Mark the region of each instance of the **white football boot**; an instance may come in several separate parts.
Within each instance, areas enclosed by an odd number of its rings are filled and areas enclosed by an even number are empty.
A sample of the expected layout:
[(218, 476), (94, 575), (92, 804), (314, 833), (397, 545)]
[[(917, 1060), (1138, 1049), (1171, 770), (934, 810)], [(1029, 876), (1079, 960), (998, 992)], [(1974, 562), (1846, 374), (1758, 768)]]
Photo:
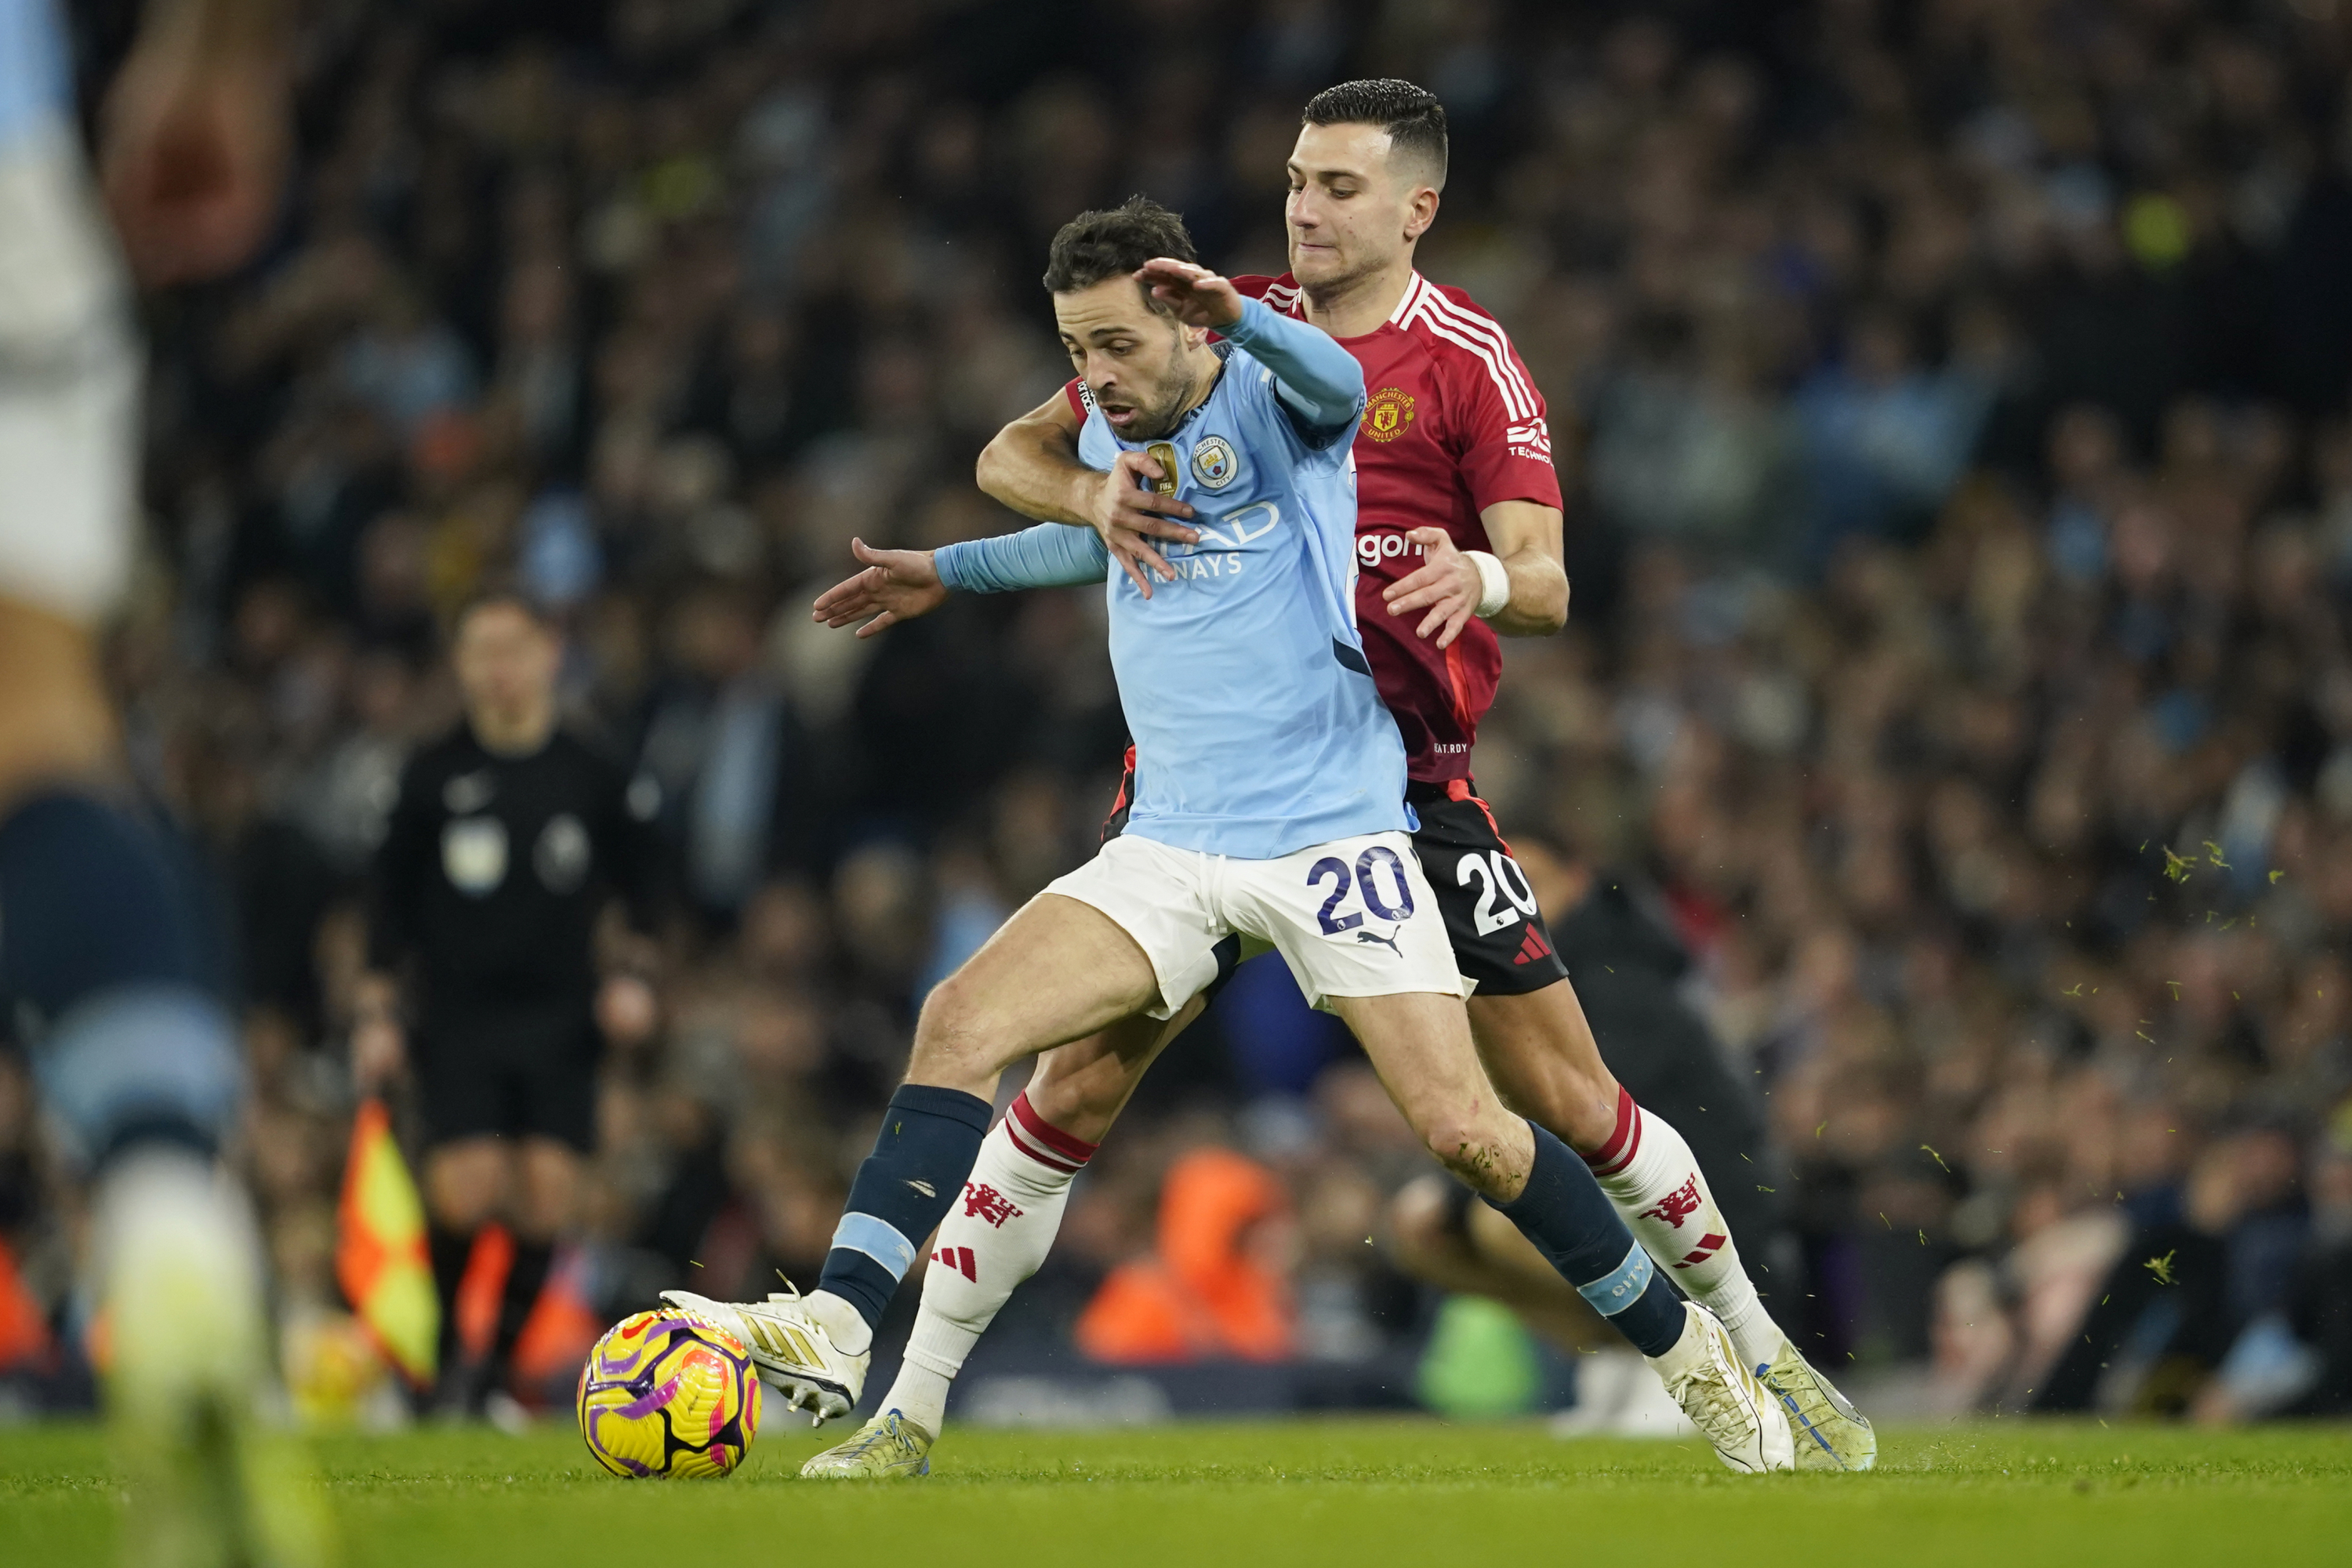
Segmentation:
[(1650, 1359), (1669, 1394), (1728, 1468), (1746, 1474), (1794, 1468), (1793, 1436), (1779, 1400), (1747, 1369), (1721, 1321), (1696, 1301), (1685, 1301), (1686, 1325), (1679, 1341), (1664, 1353)]
[(131, 1477), (127, 1560), (142, 1568), (302, 1568), (329, 1557), (332, 1544), (325, 1510), (291, 1436), (268, 1428), (256, 1406), (274, 1384), (263, 1299), (260, 1243), (246, 1197), (209, 1163), (172, 1152), (134, 1155), (106, 1178), (99, 1195), (97, 1262), (104, 1323), (106, 1413)]
[(853, 1353), (841, 1349), (808, 1298), (794, 1290), (771, 1293), (764, 1302), (726, 1304), (684, 1289), (664, 1290), (660, 1299), (677, 1308), (707, 1317), (736, 1336), (750, 1351), (763, 1380), (793, 1407), (809, 1411), (815, 1424), (849, 1414), (856, 1405), (870, 1361), (870, 1345)]
[(1776, 1396), (1792, 1430), (1797, 1468), (1809, 1470), (1861, 1471), (1874, 1468), (1876, 1455), (1875, 1436), (1868, 1421), (1785, 1337), (1775, 1359), (1756, 1368), (1758, 1378)]

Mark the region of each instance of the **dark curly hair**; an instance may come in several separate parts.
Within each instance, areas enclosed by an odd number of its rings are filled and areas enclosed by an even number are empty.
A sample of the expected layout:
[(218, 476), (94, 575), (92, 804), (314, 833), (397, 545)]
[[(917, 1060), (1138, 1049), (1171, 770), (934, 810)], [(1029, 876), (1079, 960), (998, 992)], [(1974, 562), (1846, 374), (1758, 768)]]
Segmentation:
[(1111, 277), (1132, 273), (1149, 261), (1161, 257), (1197, 263), (1195, 248), (1181, 216), (1139, 194), (1111, 211), (1086, 211), (1062, 226), (1052, 241), (1044, 286), (1055, 294), (1085, 290)]

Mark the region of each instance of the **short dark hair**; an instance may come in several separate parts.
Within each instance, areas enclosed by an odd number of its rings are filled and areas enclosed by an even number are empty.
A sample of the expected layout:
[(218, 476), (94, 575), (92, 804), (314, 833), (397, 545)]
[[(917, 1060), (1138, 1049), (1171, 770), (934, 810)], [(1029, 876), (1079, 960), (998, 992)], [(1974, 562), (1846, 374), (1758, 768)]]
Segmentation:
[(1303, 110), (1302, 122), (1308, 125), (1369, 124), (1388, 132), (1392, 153), (1421, 159), (1432, 172), (1431, 184), (1443, 188), (1448, 166), (1448, 136), (1445, 111), (1435, 95), (1412, 82), (1392, 79), (1366, 79), (1339, 83), (1314, 96)]
[(1181, 216), (1146, 196), (1136, 195), (1114, 210), (1085, 212), (1063, 226), (1052, 240), (1045, 285), (1050, 292), (1060, 294), (1087, 289), (1110, 277), (1131, 274), (1151, 259), (1164, 258), (1197, 263), (1195, 248)]

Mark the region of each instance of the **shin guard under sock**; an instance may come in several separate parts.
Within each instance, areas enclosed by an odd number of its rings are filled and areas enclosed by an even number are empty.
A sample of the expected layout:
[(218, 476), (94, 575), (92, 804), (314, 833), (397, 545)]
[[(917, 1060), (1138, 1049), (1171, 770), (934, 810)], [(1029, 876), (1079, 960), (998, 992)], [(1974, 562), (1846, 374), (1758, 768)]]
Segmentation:
[(903, 1084), (891, 1100), (873, 1150), (859, 1168), (821, 1274), (818, 1289), (853, 1304), (869, 1329), (877, 1323), (923, 1241), (939, 1226), (970, 1173), (992, 1112), (988, 1100), (944, 1087)]
[(1680, 1302), (1665, 1281), (1655, 1275), (1648, 1256), (1634, 1240), (1584, 1163), (1554, 1135), (1530, 1124), (1535, 1144), (1534, 1160), (1526, 1187), (1511, 1204), (1493, 1205), (1521, 1230), (1562, 1276), (1645, 1357), (1664, 1353), (1679, 1339), (1686, 1320)]

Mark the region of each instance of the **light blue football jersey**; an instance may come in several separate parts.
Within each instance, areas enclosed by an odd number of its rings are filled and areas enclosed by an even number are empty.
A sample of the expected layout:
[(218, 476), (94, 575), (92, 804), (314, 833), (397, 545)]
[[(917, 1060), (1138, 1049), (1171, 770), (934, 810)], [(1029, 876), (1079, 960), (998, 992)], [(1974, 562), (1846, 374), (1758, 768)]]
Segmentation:
[(1107, 584), (1110, 653), (1137, 757), (1137, 786), (1126, 831), (1171, 847), (1260, 860), (1349, 836), (1410, 828), (1403, 749), (1395, 722), (1380, 700), (1354, 621), (1354, 421), (1320, 450), (1303, 438), (1277, 400), (1272, 373), (1238, 345), (1220, 343), (1225, 368), (1207, 399), (1162, 441), (1124, 441), (1089, 403), (1077, 447), (1082, 463), (1108, 469), (1119, 451), (1173, 447), (1179, 497), (1195, 508), (1196, 544), (1156, 542), (1179, 580), (1157, 581), (1148, 601), (1120, 570), (1109, 572)]
[(70, 85), (66, 50), (51, 0), (0, 0), (0, 156), (4, 156), (38, 132), (65, 127), (69, 119)]

